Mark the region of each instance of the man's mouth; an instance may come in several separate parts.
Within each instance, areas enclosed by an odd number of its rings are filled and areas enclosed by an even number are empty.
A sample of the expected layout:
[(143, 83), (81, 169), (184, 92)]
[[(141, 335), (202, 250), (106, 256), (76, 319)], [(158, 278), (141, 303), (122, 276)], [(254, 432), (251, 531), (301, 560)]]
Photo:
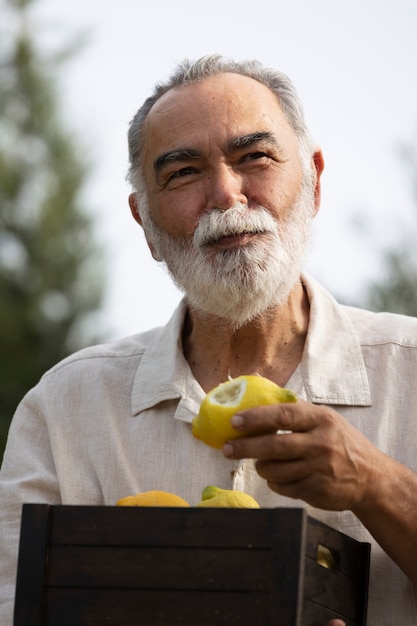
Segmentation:
[(238, 232), (226, 234), (217, 237), (208, 243), (208, 245), (212, 245), (224, 248), (231, 248), (244, 246), (251, 242), (254, 238), (262, 234), (260, 231), (245, 231), (241, 232)]

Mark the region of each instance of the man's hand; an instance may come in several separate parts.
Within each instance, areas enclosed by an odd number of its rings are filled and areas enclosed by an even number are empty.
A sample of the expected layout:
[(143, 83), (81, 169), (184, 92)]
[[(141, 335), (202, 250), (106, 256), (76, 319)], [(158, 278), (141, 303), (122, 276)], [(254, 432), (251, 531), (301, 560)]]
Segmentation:
[[(349, 510), (353, 512), (387, 553), (403, 570), (417, 587), (417, 475), (408, 468), (377, 449), (364, 435), (330, 407), (311, 404), (301, 400), (294, 403), (260, 406), (235, 415), (231, 421), (235, 428), (245, 433), (244, 437), (228, 442), (223, 449), (224, 456), (235, 459), (254, 458), (259, 475), (265, 479), (272, 490), (284, 496), (302, 500), (317, 508), (336, 511)], [(288, 431), (281, 434), (277, 431)]]
[[(248, 433), (247, 437), (234, 440), (224, 447), (224, 454), (230, 458), (255, 458), (257, 471), (267, 482), (271, 489), (282, 495), (303, 500), (316, 507), (328, 510), (338, 510), (355, 509), (367, 496), (368, 488), (374, 479), (373, 469), (383, 455), (357, 430), (335, 411), (328, 407), (315, 405), (299, 400), (295, 403), (256, 407), (234, 416), (232, 420), (233, 427)], [(292, 431), (288, 434), (277, 434), (277, 431)]]

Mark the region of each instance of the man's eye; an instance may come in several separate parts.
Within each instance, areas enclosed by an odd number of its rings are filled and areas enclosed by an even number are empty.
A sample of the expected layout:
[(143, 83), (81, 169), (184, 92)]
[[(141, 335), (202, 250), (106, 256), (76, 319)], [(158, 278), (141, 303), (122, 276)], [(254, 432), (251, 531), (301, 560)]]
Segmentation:
[(195, 168), (189, 167), (185, 167), (178, 170), (177, 170), (170, 174), (169, 179), (170, 180), (187, 176), (192, 174), (195, 172)]
[(245, 154), (244, 160), (248, 161), (257, 160), (264, 158), (269, 158), (269, 155), (264, 152), (258, 151), (257, 152), (253, 152), (246, 155)]

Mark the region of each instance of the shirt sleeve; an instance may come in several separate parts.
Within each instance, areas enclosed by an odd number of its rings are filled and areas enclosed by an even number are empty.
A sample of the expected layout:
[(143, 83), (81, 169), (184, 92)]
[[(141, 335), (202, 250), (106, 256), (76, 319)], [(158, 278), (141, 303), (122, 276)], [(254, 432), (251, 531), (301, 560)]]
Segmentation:
[(12, 626), (21, 517), (23, 502), (59, 504), (61, 499), (50, 445), (47, 425), (41, 414), (35, 410), (34, 398), (37, 390), (33, 390), (23, 399), (12, 420), (0, 475), (0, 622), (2, 626)]

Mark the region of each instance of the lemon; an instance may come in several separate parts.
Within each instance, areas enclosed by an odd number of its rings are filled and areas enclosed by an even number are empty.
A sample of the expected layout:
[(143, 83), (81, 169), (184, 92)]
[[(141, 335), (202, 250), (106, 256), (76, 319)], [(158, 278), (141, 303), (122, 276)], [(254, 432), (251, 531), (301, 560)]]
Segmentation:
[(154, 507), (190, 507), (189, 503), (179, 496), (168, 492), (155, 490), (152, 490), (140, 493), (119, 499), (116, 504), (118, 506), (131, 506)]
[(198, 415), (192, 420), (192, 432), (195, 437), (210, 446), (216, 448), (222, 448), (227, 441), (244, 436), (244, 433), (233, 428), (230, 422), (231, 417), (236, 413), (242, 410), (261, 405), (270, 405), (279, 403), (296, 402), (296, 396), (292, 391), (280, 387), (268, 379), (255, 375), (243, 375), (220, 384), (208, 393), (202, 401)]
[(197, 507), (210, 508), (260, 508), (259, 505), (254, 498), (244, 492), (224, 489), (214, 486), (208, 486), (203, 490), (201, 502), (197, 504)]

